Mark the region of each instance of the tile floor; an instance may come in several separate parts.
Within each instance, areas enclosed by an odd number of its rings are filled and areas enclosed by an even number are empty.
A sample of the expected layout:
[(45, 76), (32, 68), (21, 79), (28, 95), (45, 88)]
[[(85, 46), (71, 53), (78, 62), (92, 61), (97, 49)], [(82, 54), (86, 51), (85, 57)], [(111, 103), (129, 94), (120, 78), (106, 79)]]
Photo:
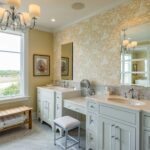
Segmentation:
[[(25, 129), (27, 128), (22, 127), (4, 132), (2, 133), (0, 133), (0, 150), (60, 150), (62, 149), (58, 146), (54, 146), (53, 141), (53, 133), (51, 129), (48, 125), (44, 124), (39, 123), (41, 122), (35, 121), (33, 123), (33, 129), (31, 130)], [(81, 146), (80, 150), (85, 150), (85, 133), (83, 130), (81, 133)], [(68, 149), (71, 150), (79, 150), (78, 146)], [(73, 132), (72, 134), (74, 134)]]

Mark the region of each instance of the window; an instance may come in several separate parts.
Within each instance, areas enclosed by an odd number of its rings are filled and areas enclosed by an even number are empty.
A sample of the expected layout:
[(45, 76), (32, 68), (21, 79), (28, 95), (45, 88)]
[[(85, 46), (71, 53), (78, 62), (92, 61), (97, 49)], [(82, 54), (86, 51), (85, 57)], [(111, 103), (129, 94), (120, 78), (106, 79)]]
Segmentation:
[(121, 84), (131, 84), (131, 58), (132, 60), (131, 54), (122, 54), (121, 57)]
[(12, 98), (23, 97), (27, 95), (26, 88), (26, 71), (25, 62), (26, 54), (24, 50), (24, 35), (23, 33), (19, 33), (15, 34), (11, 32), (0, 32), (0, 100)]

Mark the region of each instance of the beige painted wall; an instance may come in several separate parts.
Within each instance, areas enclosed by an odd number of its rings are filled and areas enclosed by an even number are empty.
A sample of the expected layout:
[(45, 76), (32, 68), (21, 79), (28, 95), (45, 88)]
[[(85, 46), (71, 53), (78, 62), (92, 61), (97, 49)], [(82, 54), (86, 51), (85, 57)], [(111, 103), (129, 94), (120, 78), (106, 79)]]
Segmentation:
[(79, 23), (54, 34), (54, 50), (53, 54), (54, 58), (54, 79), (57, 80), (61, 79), (60, 67), (61, 65), (60, 61), (61, 51), (61, 45), (69, 42), (73, 42), (74, 48), (74, 81), (80, 81), (84, 78), (88, 79), (94, 83), (102, 84), (115, 85), (120, 83), (120, 34), (121, 30), (125, 27), (130, 27), (145, 23), (150, 21), (150, 4), (148, 0), (131, 0), (130, 3), (122, 4), (119, 6), (110, 10), (92, 17)]
[[(22, 105), (28, 105), (34, 108), (33, 112), (37, 111), (36, 110), (36, 87), (42, 85), (46, 85), (44, 84), (50, 83), (53, 77), (52, 61), (53, 59), (52, 55), (53, 45), (53, 36), (51, 33), (35, 30), (30, 30), (29, 33), (29, 44), (28, 55), (29, 73), (29, 94), (30, 98), (29, 101), (23, 102), (15, 102), (3, 104), (0, 105), (0, 110), (8, 108), (10, 108)], [(51, 62), (50, 66), (51, 70), (50, 71), (50, 76), (44, 76), (46, 77), (40, 76), (42, 77), (37, 77), (33, 76), (33, 54), (50, 55), (50, 60), (51, 58), (50, 64)]]

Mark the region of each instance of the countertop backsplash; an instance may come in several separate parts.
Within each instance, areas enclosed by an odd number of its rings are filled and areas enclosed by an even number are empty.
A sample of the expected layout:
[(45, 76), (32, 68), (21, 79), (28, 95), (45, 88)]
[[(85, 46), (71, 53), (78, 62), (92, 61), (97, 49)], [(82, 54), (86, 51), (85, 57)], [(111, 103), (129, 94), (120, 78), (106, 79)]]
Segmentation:
[[(107, 90), (111, 93), (109, 94), (116, 95), (120, 95), (124, 97), (125, 97), (125, 92), (126, 94), (130, 99), (131, 95), (129, 92), (129, 91), (132, 87), (135, 91), (135, 94), (139, 96), (140, 98), (141, 99), (150, 100), (150, 87), (135, 86), (119, 85), (114, 86), (110, 85), (99, 85), (91, 84), (91, 89), (94, 89), (95, 90), (95, 94), (99, 95), (100, 94), (104, 94), (107, 86)], [(64, 86), (64, 81), (67, 86), (67, 87), (71, 88), (80, 89), (80, 82), (76, 82), (68, 80), (56, 80), (52, 82), (55, 83), (53, 84), (60, 86)]]

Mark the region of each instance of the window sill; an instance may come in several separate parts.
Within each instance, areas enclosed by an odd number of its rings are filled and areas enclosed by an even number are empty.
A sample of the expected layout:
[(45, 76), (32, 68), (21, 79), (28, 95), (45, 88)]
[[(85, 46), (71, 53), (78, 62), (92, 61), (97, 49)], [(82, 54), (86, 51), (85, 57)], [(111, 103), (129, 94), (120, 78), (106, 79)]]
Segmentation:
[(19, 97), (12, 97), (0, 99), (0, 104), (12, 103), (15, 102), (28, 101), (30, 97), (28, 96), (21, 96)]

